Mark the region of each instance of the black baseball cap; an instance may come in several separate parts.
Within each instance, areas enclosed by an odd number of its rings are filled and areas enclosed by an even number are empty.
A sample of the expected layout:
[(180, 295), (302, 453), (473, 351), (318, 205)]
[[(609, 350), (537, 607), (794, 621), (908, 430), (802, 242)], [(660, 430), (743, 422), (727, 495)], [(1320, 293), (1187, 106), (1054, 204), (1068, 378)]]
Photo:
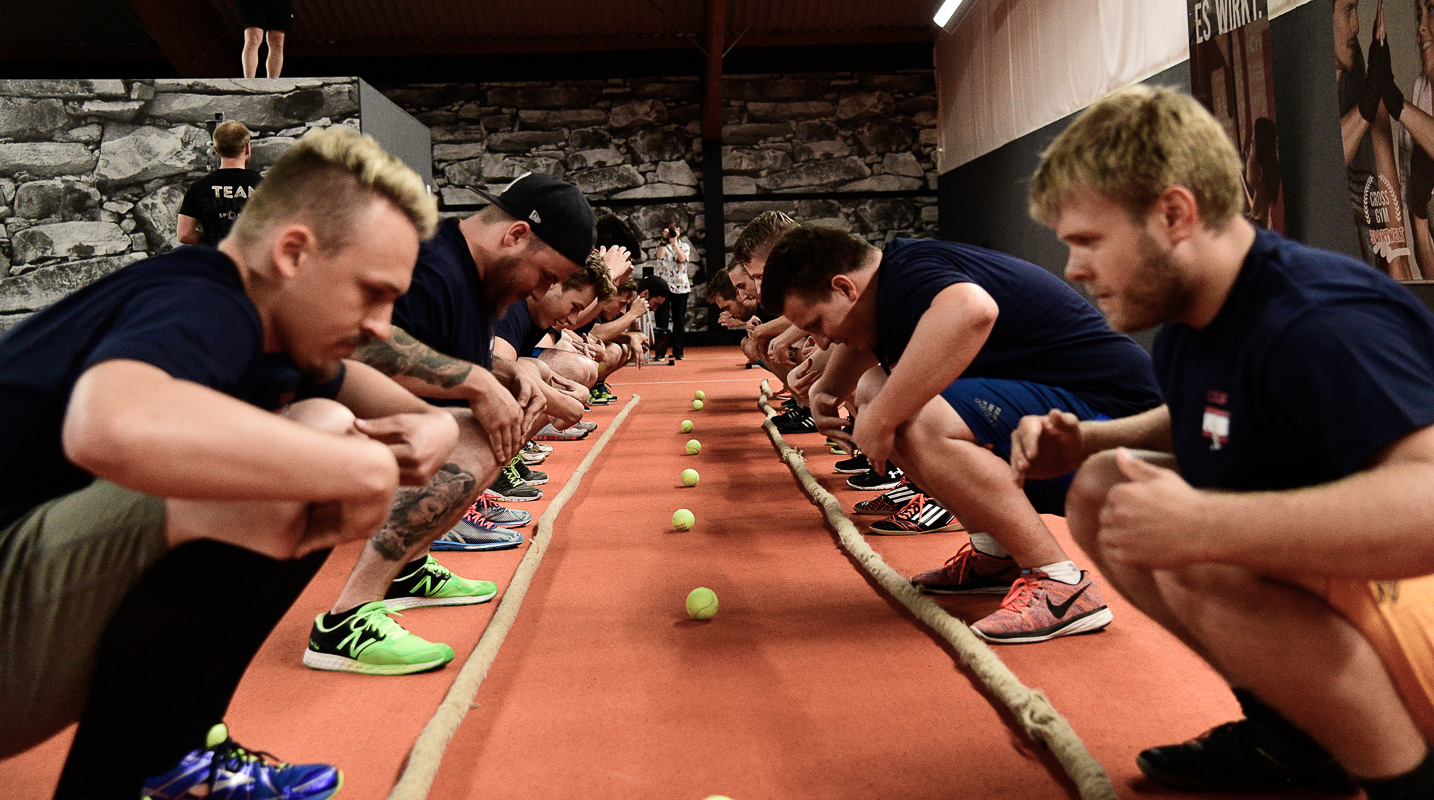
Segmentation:
[(583, 265), (594, 248), (597, 234), (595, 213), (579, 189), (573, 184), (544, 174), (531, 172), (522, 174), (497, 196), (481, 188), (475, 188), (477, 192), (514, 218), (527, 222), (542, 241), (579, 266)]

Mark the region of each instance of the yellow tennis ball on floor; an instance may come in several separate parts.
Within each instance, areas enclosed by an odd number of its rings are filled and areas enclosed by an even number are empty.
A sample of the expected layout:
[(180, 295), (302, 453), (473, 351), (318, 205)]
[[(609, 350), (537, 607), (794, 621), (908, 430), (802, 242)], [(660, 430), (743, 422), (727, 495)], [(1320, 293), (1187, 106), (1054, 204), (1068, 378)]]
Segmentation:
[(683, 420), (680, 425), (680, 431), (683, 433), (689, 433), (693, 431), (695, 427), (693, 422), (690, 420)]
[(699, 481), (699, 475), (696, 469), (687, 468), (681, 474), (681, 481), (684, 486), (691, 487), (696, 486)]
[(703, 401), (699, 399), (692, 401), (692, 408), (695, 410), (701, 410), (703, 407)]
[(672, 524), (675, 529), (681, 531), (686, 531), (692, 528), (695, 523), (695, 518), (692, 512), (686, 509), (679, 509), (672, 515)]
[(705, 400), (705, 392), (701, 390), (697, 390), (694, 395), (695, 399), (700, 400)]
[(700, 441), (695, 439), (689, 439), (686, 444), (686, 452), (690, 455), (695, 455), (700, 453), (702, 447)]
[(686, 610), (691, 618), (697, 620), (709, 620), (714, 617), (718, 609), (718, 599), (713, 591), (705, 587), (698, 587), (690, 592), (686, 599)]

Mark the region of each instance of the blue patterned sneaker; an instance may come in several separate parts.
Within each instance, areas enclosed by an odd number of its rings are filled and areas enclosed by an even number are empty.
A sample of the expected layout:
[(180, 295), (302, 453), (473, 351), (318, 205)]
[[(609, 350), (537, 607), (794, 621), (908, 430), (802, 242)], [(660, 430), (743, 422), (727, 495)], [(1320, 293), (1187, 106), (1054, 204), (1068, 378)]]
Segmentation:
[(478, 604), (490, 601), (497, 593), (496, 584), (488, 581), (466, 579), (456, 575), (440, 564), (432, 555), (428, 555), (423, 562), (395, 579), (386, 594), (384, 601), (388, 609), (401, 609), (425, 606)]
[[(476, 502), (455, 526), (432, 543), (430, 547), (431, 551), (483, 551), (507, 549), (516, 547), (522, 543), (523, 537), (520, 532), (495, 525), (487, 521)], [(503, 511), (507, 510), (490, 502), (493, 507)]]
[(172, 770), (145, 781), (140, 797), (155, 800), (192, 800), (197, 797), (212, 800), (325, 800), (336, 794), (342, 786), (342, 773), (333, 766), (317, 764), (293, 765), (279, 761), (267, 753), (246, 750), (228, 737), (227, 727), (222, 723), (212, 727), (207, 736), (205, 748), (191, 751)]

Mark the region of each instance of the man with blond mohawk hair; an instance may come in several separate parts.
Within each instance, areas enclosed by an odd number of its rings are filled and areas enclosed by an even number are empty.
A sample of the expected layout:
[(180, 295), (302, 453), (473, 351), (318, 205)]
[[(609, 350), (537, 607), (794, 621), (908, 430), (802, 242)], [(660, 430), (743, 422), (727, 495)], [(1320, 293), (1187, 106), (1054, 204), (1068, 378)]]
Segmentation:
[(1129, 332), (1163, 324), (1155, 342), (1155, 366), (1166, 404), (1142, 414), (1110, 422), (1080, 421), (1059, 412), (1023, 419), (1013, 437), (1013, 468), (1019, 477), (1038, 478), (1080, 467), (1065, 506), (1072, 535), (1115, 588), (1208, 661), (1230, 684), (1246, 715), (1183, 744), (1146, 749), (1136, 760), (1149, 777), (1168, 786), (1216, 791), (1285, 789), (1345, 793), (1361, 787), (1370, 800), (1434, 797), (1434, 762), (1427, 745), (1434, 732), (1434, 639), (1428, 621), (1434, 611), (1434, 503), (1434, 318), (1402, 287), (1363, 263), (1286, 240), (1243, 219), (1240, 158), (1221, 126), (1196, 100), (1173, 90), (1133, 86), (1094, 104), (1049, 147), (1031, 185), (1031, 208), (1071, 249), (1065, 275), (1086, 285), (1116, 329)]
[(291, 765), (261, 758), (234, 744), (221, 722), (248, 663), (336, 544), (371, 535), (387, 517), (398, 484), (421, 485), (442, 468), (458, 436), (454, 420), (348, 356), (367, 339), (386, 337), (394, 301), (408, 289), (419, 244), (437, 224), (436, 206), (419, 177), (366, 136), (336, 128), (309, 133), (275, 164), (218, 248), (184, 247), (131, 265), (68, 296), (17, 326), (0, 341), (0, 586), (6, 618), (0, 661), (0, 758), (16, 754), (79, 722), (55, 796), (62, 799), (219, 797), (216, 787), (241, 786), (255, 798), (322, 800), (339, 790), (339, 771), (327, 765)]

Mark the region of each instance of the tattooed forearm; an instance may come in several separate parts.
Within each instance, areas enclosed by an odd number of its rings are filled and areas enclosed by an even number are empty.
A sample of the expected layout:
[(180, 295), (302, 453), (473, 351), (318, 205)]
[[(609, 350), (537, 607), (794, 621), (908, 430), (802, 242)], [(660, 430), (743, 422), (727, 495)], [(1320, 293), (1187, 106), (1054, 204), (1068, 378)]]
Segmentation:
[(410, 549), (419, 542), (436, 538), (455, 524), (473, 500), (476, 481), (473, 475), (453, 463), (448, 463), (421, 487), (400, 487), (387, 521), (372, 538), (373, 547), (384, 558), (391, 561), (403, 560)]
[(462, 384), (473, 370), (473, 364), (444, 355), (422, 343), (401, 329), (395, 327), (389, 340), (374, 340), (357, 350), (353, 357), (389, 376), (408, 376), (442, 388), (451, 388)]

